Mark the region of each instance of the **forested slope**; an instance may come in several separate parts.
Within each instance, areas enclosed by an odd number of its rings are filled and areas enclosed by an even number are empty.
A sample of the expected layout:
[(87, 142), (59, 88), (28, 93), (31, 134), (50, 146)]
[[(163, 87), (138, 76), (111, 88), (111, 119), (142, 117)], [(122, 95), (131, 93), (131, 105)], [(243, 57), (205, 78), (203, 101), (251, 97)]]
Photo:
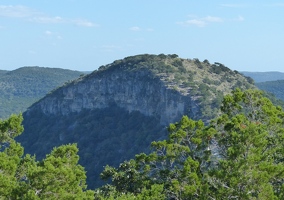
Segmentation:
[(274, 95), (275, 97), (284, 101), (284, 73), (278, 72), (240, 72), (243, 74), (251, 78), (255, 81), (255, 84), (258, 88), (267, 92)]
[(284, 80), (279, 80), (277, 81), (271, 81), (256, 83), (256, 86), (261, 89), (270, 93), (274, 94), (275, 96), (283, 101), (284, 101)]
[(66, 82), (78, 78), (82, 74), (81, 72), (56, 68), (34, 67), (24, 67), (11, 71), (7, 71), (1, 70), (0, 73), (0, 118), (6, 118), (13, 113), (18, 113), (23, 112), (36, 101), (43, 97), (49, 92), (54, 89), (62, 85)]
[(0, 120), (0, 199), (59, 199), (132, 200), (141, 200), (150, 199), (161, 200), (178, 199), (183, 200), (216, 199), (269, 199), (279, 200), (283, 199), (284, 167), (283, 163), (284, 153), (283, 149), (284, 139), (283, 125), (284, 119), (284, 112), (282, 108), (275, 105), (258, 90), (243, 90), (237, 89), (223, 98), (219, 115), (207, 125), (201, 120), (193, 120), (184, 115), (179, 121), (168, 126), (169, 135), (163, 140), (159, 140), (151, 142), (151, 151), (138, 153), (129, 160), (125, 160), (116, 167), (106, 165), (100, 176), (106, 183), (94, 191), (86, 189), (86, 178), (84, 169), (79, 163), (78, 149), (75, 144), (62, 145), (55, 148), (41, 159), (37, 161), (35, 156), (23, 155), (24, 148), (13, 139), (23, 131), (21, 115), (13, 115), (7, 120)]
[(283, 109), (272, 104), (260, 91), (254, 90), (242, 91), (238, 89), (224, 97), (220, 115), (213, 120), (207, 126), (200, 120), (196, 121), (184, 116), (179, 122), (170, 124), (168, 128), (169, 134), (168, 139), (161, 141), (153, 141), (152, 146), (153, 151), (149, 154), (141, 153), (134, 158), (120, 164), (117, 168), (106, 166), (101, 176), (104, 180), (110, 180), (112, 184), (107, 184), (96, 191), (96, 199), (155, 199), (159, 200), (170, 199), (192, 200), (207, 199), (269, 199), (281, 200), (284, 196), (283, 184), (284, 180), (283, 149), (284, 139), (284, 114)]

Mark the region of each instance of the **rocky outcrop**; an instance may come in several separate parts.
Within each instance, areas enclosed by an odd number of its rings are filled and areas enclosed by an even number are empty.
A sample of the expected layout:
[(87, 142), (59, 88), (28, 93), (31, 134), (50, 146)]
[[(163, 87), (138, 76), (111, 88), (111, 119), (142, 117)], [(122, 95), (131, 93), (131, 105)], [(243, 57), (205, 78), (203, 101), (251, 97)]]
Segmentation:
[(67, 115), (71, 112), (79, 112), (84, 109), (100, 109), (108, 107), (113, 104), (125, 109), (129, 112), (138, 111), (147, 116), (153, 116), (159, 119), (161, 124), (166, 125), (180, 119), (182, 115), (187, 114), (193, 117), (197, 114), (198, 110), (197, 102), (193, 100), (189, 94), (185, 96), (181, 93), (173, 89), (167, 87), (166, 83), (156, 76), (148, 69), (128, 71), (128, 70), (115, 69), (110, 71), (95, 72), (92, 74), (65, 87), (60, 88), (54, 93), (47, 96), (31, 108), (29, 109), (40, 109), (44, 113), (48, 115)]

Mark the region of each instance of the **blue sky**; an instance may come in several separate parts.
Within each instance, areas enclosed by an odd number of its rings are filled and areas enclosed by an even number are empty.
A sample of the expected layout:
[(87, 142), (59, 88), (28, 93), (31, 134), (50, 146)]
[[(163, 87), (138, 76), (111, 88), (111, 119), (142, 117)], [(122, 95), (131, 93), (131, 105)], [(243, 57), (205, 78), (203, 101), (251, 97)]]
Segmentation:
[(0, 0), (0, 33), (1, 39), (0, 52), (1, 56), (0, 63), (0, 69), (11, 70), (25, 66), (54, 67), (85, 71), (92, 71), (103, 65), (108, 64), (117, 59), (139, 54), (177, 54), (183, 58), (197, 58), (201, 60), (208, 59), (211, 63), (218, 62), (222, 63), (231, 69), (241, 71), (284, 71), (284, 1), (265, 0), (236, 1), (202, 0), (198, 1), (180, 0), (176, 1), (172, 0), (102, 0), (30, 0), (26, 1), (16, 0)]

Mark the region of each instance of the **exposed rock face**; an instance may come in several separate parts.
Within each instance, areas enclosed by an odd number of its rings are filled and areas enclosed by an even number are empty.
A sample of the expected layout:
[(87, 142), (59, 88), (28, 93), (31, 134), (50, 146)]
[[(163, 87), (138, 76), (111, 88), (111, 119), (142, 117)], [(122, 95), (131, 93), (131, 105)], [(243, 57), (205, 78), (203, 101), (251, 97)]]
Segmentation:
[(154, 76), (152, 72), (146, 69), (130, 71), (116, 69), (109, 71), (104, 71), (100, 73), (94, 73), (82, 80), (61, 88), (56, 91), (56, 95), (50, 95), (38, 102), (33, 109), (40, 108), (46, 114), (59, 115), (57, 114), (67, 115), (71, 112), (79, 112), (83, 109), (100, 109), (108, 107), (113, 104), (125, 109), (129, 112), (138, 111), (147, 116), (153, 116), (159, 119), (162, 125), (167, 125), (180, 119), (182, 115), (187, 114), (194, 117), (198, 111), (197, 103), (192, 100), (189, 94), (186, 96), (175, 90), (167, 87), (165, 83), (158, 77)]

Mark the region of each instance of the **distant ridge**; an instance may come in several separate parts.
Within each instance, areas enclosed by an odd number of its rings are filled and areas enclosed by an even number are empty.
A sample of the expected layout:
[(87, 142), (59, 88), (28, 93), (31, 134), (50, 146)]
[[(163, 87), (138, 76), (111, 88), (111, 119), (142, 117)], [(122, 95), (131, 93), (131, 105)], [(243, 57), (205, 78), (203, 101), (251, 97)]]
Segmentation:
[(256, 86), (260, 89), (266, 91), (275, 95), (275, 97), (276, 97), (282, 100), (283, 102), (284, 100), (284, 80), (278, 80), (276, 81), (269, 81), (256, 83)]
[(284, 101), (284, 73), (275, 71), (267, 72), (248, 72), (244, 71), (246, 72), (239, 72), (241, 73), (248, 77), (252, 78), (255, 82), (255, 85), (260, 89), (272, 94), (277, 98), (283, 101)]
[(246, 76), (251, 77), (256, 83), (269, 81), (284, 80), (284, 73), (275, 71), (265, 72), (255, 72), (241, 71), (243, 72), (239, 72)]
[(82, 72), (69, 70), (65, 69), (55, 68), (41, 67), (34, 66), (30, 67), (22, 67), (12, 71), (0, 70), (0, 118), (6, 118), (13, 113), (18, 113), (23, 112), (31, 105), (38, 100), (43, 97), (49, 92), (54, 89), (64, 84), (65, 82), (79, 78)]

